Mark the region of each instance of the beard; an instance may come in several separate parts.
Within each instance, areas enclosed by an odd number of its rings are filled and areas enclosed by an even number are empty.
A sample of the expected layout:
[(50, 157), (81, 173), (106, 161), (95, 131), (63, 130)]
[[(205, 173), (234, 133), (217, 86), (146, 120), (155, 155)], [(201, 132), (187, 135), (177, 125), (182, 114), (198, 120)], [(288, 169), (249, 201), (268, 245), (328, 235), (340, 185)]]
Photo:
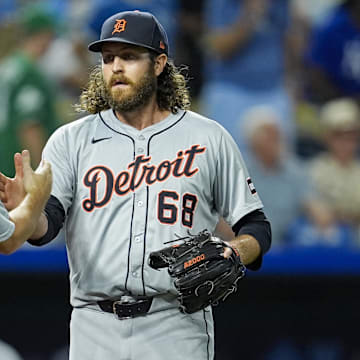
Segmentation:
[[(157, 78), (152, 68), (149, 69), (142, 78), (135, 83), (123, 76), (112, 76), (108, 84), (105, 85), (105, 99), (111, 108), (116, 112), (130, 112), (141, 108), (148, 104), (151, 98), (155, 93), (157, 89)], [(112, 87), (118, 80), (128, 85), (128, 89), (113, 89)]]

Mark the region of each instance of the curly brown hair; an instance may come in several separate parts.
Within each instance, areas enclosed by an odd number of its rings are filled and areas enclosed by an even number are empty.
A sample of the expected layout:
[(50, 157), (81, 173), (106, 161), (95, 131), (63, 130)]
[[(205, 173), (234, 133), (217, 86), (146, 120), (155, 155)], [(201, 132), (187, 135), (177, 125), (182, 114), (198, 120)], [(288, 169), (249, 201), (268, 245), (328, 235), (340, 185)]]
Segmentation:
[[(175, 114), (177, 113), (179, 109), (189, 109), (191, 104), (189, 91), (187, 85), (187, 81), (185, 77), (182, 73), (185, 68), (177, 68), (172, 61), (168, 59), (163, 71), (158, 77), (157, 82), (156, 97), (158, 106), (162, 110), (168, 110)], [(101, 65), (98, 65), (91, 71), (88, 84), (80, 96), (79, 103), (75, 105), (75, 109), (79, 112), (87, 112), (91, 114), (95, 114), (103, 110), (107, 110), (111, 107), (107, 99), (106, 86), (103, 77)], [(154, 64), (157, 54), (150, 51), (150, 61)]]

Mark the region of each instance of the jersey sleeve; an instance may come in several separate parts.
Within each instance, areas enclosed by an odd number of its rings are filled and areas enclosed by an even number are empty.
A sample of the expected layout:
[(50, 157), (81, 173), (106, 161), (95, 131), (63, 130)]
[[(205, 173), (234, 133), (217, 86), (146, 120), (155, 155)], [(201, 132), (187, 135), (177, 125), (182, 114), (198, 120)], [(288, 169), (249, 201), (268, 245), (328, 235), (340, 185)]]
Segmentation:
[(7, 211), (3, 205), (1, 201), (0, 202), (0, 242), (6, 241), (6, 240), (10, 238), (13, 233), (15, 229), (15, 225), (9, 218), (8, 212)]
[(222, 216), (229, 225), (232, 226), (248, 213), (264, 207), (258, 195), (250, 177), (244, 161), (240, 152), (235, 142), (227, 131), (223, 129), (223, 133), (220, 142), (218, 154), (214, 191), (215, 206), (220, 216)]
[(72, 166), (69, 149), (71, 148), (67, 141), (65, 129), (66, 128), (62, 127), (55, 131), (49, 139), (43, 151), (43, 158), (50, 162), (53, 174), (53, 182), (51, 195), (58, 199), (62, 205), (66, 214), (72, 203), (74, 188), (74, 173), (72, 170)]

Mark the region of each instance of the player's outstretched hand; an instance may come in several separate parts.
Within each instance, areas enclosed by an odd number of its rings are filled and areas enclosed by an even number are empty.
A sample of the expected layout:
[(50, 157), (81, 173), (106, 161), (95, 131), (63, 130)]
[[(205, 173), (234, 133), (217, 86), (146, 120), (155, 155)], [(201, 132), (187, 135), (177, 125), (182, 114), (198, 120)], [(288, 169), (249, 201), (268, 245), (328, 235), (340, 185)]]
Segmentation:
[(51, 192), (52, 182), (52, 173), (50, 163), (44, 160), (43, 160), (35, 171), (35, 173), (31, 167), (31, 163), (30, 154), (28, 150), (23, 150), (21, 155), (22, 157), (23, 182), (25, 191), (29, 194), (35, 195), (40, 202), (45, 203), (49, 197)]
[(4, 204), (8, 211), (10, 211), (17, 207), (25, 197), (26, 193), (23, 182), (23, 161), (21, 153), (16, 153), (14, 156), (15, 174), (15, 178), (10, 178), (1, 173), (0, 174), (0, 199)]
[(10, 211), (17, 207), (28, 193), (36, 195), (40, 203), (44, 203), (50, 195), (52, 182), (52, 174), (50, 164), (45, 161), (44, 160), (34, 172), (30, 164), (30, 154), (28, 150), (24, 150), (21, 155), (19, 152), (14, 155), (15, 174), (15, 178), (10, 178), (1, 173), (0, 174), (0, 199), (4, 204), (8, 211)]

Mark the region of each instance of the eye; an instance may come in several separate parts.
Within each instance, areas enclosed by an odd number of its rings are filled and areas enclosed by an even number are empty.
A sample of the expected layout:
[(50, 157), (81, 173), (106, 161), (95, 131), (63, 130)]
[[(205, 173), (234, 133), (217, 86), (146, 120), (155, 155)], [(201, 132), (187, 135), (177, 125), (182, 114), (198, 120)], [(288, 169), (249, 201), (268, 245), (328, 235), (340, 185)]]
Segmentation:
[(105, 64), (109, 64), (109, 63), (113, 62), (114, 58), (114, 56), (110, 54), (107, 54), (103, 55), (103, 61)]
[(127, 60), (136, 60), (138, 58), (136, 54), (132, 53), (123, 53), (121, 56), (122, 59)]

